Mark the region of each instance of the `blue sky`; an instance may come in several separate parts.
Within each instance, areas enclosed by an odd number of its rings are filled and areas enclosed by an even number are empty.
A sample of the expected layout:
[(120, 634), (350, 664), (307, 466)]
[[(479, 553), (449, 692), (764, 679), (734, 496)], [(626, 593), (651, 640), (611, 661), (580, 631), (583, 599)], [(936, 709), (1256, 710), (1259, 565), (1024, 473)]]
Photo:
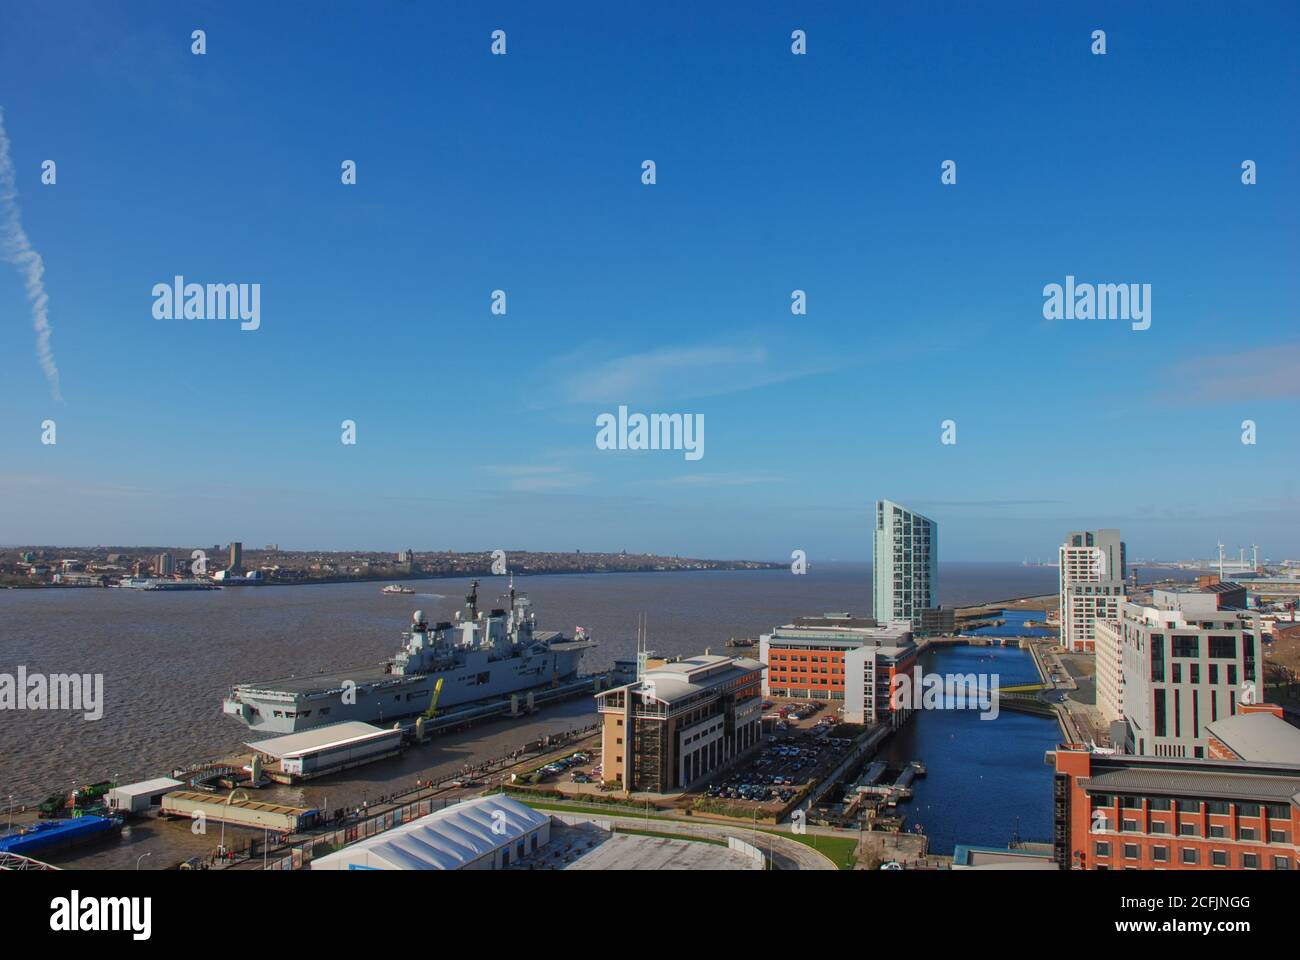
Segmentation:
[[(42, 260), (61, 401), (42, 372), (21, 272), (0, 263), (0, 542), (209, 544), (231, 540), (319, 548), (602, 549), (766, 558), (867, 559), (873, 500), (891, 497), (939, 520), (945, 559), (1048, 557), (1069, 529), (1119, 525), (1134, 557), (1212, 554), (1217, 539), (1277, 558), (1300, 555), (1300, 490), (1294, 433), (1300, 378), (1296, 5), (1252, 4), (1248, 16), (1214, 4), (907, 4), (905, 11), (854, 4), (359, 4), (132, 4), (6, 4), (0, 15), (0, 92), (23, 230)], [(618, 408), (705, 415), (705, 457), (596, 450), (595, 417)], [(244, 333), (231, 321), (153, 319), (151, 288), (179, 273), (192, 281), (261, 283), (261, 329)], [(1042, 288), (1071, 274), (1083, 281), (1152, 284), (1152, 329), (1117, 321), (1044, 321)], [(791, 290), (807, 290), (808, 316), (790, 314)], [(507, 56), (489, 54), (491, 31), (507, 30)], [(508, 315), (490, 314), (491, 290), (507, 291)], [(808, 55), (790, 54), (792, 29), (807, 31)], [(190, 54), (192, 29), (207, 30), (207, 55)], [(341, 420), (357, 421), (357, 445), (340, 444)], [(958, 184), (940, 185), (940, 163), (957, 161)], [(58, 162), (58, 185), (40, 184), (44, 159)], [(942, 420), (957, 421), (957, 445), (940, 444)], [(1241, 421), (1257, 421), (1258, 444), (1241, 444)], [(44, 419), (57, 421), (57, 445), (39, 443)], [(1258, 163), (1258, 185), (1241, 185), (1244, 159)], [(1096, 28), (1107, 30), (1107, 55), (1089, 53)], [(358, 162), (357, 185), (339, 184), (346, 159)], [(657, 162), (657, 184), (640, 183), (644, 159)]]

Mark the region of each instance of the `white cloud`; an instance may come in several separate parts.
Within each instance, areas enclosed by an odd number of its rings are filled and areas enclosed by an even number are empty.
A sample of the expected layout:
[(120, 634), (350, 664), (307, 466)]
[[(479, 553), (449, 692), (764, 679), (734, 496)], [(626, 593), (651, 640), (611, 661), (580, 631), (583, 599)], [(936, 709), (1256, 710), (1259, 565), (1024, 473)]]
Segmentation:
[(1283, 342), (1232, 353), (1214, 353), (1176, 363), (1164, 372), (1169, 385), (1158, 394), (1167, 403), (1187, 405), (1207, 405), (1274, 400), (1300, 396), (1300, 343)]
[(501, 465), (487, 467), (490, 472), (508, 478), (508, 488), (513, 491), (522, 492), (544, 492), (571, 489), (587, 485), (592, 480), (589, 474), (569, 470), (561, 466), (539, 465)]
[(17, 204), (17, 189), (15, 172), (10, 152), (10, 143), (5, 130), (3, 109), (0, 109), (0, 245), (6, 259), (15, 264), (24, 275), (27, 295), (31, 304), (33, 325), (37, 336), (36, 354), (56, 400), (61, 400), (59, 372), (50, 346), (51, 330), (48, 312), (48, 297), (43, 280), (44, 265), (42, 257), (32, 246), (22, 226), (20, 210)]

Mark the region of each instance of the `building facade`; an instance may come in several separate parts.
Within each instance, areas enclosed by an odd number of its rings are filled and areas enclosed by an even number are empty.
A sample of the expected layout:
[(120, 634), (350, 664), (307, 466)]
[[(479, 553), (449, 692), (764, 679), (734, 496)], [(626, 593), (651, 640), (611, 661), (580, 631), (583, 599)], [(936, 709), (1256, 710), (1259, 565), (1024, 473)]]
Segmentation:
[(1263, 683), (1258, 675), (1259, 637), (1252, 615), (1236, 611), (1195, 612), (1123, 602), (1116, 622), (1107, 629), (1117, 631), (1122, 652), (1122, 688), (1123, 742), (1115, 744), (1127, 753), (1173, 758), (1205, 758), (1209, 744), (1208, 725), (1239, 713), (1241, 705), (1258, 702)]
[(918, 633), (924, 628), (923, 611), (937, 608), (938, 568), (937, 523), (886, 499), (876, 502), (876, 517), (873, 547), (873, 616), (880, 624), (904, 619)]
[(1093, 753), (1083, 745), (1065, 745), (1054, 751), (1054, 857), (1060, 869), (1211, 869), (1300, 870), (1300, 763), (1179, 759)]
[(1118, 605), (1125, 599), (1126, 548), (1117, 529), (1071, 532), (1059, 548), (1059, 600), (1061, 645), (1072, 652), (1092, 652), (1095, 648), (1095, 626), (1098, 621), (1117, 619)]
[(685, 789), (756, 747), (761, 739), (762, 664), (750, 658), (703, 655), (648, 668), (641, 679), (595, 695), (602, 723), (602, 781), (608, 784), (621, 783), (627, 791), (666, 793)]
[(1119, 622), (1114, 620), (1098, 620), (1094, 626), (1096, 681), (1096, 704), (1103, 719), (1110, 725), (1122, 723), (1124, 716), (1124, 669), (1123, 656), (1124, 632)]
[(843, 708), (842, 720), (849, 723), (870, 724), (881, 723), (900, 724), (911, 711), (895, 707), (891, 694), (894, 677), (911, 670), (917, 655), (909, 624), (903, 620), (880, 626), (874, 619), (853, 617), (845, 613), (829, 613), (819, 617), (801, 618), (760, 637), (760, 659), (767, 668), (763, 681), (763, 695), (796, 699), (819, 699)]

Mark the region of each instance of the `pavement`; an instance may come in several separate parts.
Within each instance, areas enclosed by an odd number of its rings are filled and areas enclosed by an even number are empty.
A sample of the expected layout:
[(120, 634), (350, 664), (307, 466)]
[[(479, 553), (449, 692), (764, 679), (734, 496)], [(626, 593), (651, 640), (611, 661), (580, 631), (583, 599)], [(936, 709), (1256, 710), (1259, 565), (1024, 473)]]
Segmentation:
[(611, 834), (608, 839), (564, 868), (574, 870), (742, 870), (762, 869), (762, 864), (744, 854), (716, 845), (663, 837), (624, 834)]
[(552, 811), (552, 815), (560, 817), (567, 822), (584, 822), (617, 827), (627, 830), (650, 830), (723, 841), (733, 836), (764, 851), (779, 870), (838, 870), (835, 863), (812, 847), (787, 837), (737, 825), (693, 822), (684, 820), (648, 820), (634, 817), (595, 815)]

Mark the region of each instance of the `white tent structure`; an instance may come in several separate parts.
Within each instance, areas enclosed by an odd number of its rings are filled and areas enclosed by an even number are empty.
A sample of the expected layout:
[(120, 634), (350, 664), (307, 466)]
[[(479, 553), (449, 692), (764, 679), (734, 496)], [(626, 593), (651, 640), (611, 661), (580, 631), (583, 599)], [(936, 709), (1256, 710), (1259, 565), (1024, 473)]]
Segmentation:
[(313, 861), (311, 870), (355, 870), (359, 869), (410, 870), (500, 869), (518, 861), (550, 842), (550, 817), (504, 795), (491, 795), (470, 799), (349, 845)]

